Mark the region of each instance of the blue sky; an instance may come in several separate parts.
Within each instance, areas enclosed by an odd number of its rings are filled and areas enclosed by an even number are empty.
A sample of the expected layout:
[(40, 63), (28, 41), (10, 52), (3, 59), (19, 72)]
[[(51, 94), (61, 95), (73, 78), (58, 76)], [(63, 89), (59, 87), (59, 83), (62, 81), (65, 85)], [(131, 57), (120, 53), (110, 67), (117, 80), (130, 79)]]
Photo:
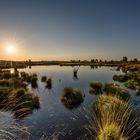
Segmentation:
[[(140, 0), (0, 0), (0, 46), (2, 51), (0, 53), (0, 59), (14, 59), (22, 60), (26, 59), (41, 60), (56, 60), (85, 59), (97, 58), (106, 59), (119, 59), (126, 55), (130, 58), (134, 58), (135, 57), (140, 58), (139, 54), (140, 52)], [(18, 51), (17, 54), (11, 55), (5, 54), (3, 51), (4, 46), (4, 42), (8, 42), (15, 43)]]

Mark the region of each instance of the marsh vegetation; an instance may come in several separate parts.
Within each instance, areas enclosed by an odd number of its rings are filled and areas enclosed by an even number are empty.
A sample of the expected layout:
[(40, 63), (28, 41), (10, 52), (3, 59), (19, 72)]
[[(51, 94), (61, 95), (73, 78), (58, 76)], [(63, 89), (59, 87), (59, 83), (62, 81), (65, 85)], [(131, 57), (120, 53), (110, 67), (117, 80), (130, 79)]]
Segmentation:
[[(55, 70), (53, 75), (52, 67), (47, 71), (44, 67), (44, 72), (41, 73), (37, 70), (33, 70), (38, 67), (27, 70), (19, 70), (12, 73), (8, 70), (1, 70), (0, 77), (0, 99), (1, 103), (0, 105), (0, 109), (11, 112), (15, 118), (22, 119), (28, 124), (32, 125), (33, 123), (28, 120), (31, 119), (35, 119), (34, 127), (32, 127), (33, 132), (34, 136), (32, 139), (36, 139), (43, 138), (41, 139), (49, 138), (49, 134), (50, 128), (52, 132), (51, 135), (56, 132), (52, 131), (57, 129), (53, 126), (58, 126), (65, 129), (65, 137), (58, 130), (58, 134), (60, 138), (65, 139), (68, 137), (70, 139), (81, 137), (82, 133), (80, 133), (81, 129), (85, 132), (82, 134), (88, 135), (90, 139), (96, 138), (99, 140), (121, 140), (130, 140), (136, 138), (136, 135), (132, 135), (135, 133), (138, 136), (138, 126), (135, 124), (139, 124), (139, 119), (137, 113), (134, 109), (135, 107), (131, 105), (134, 98), (129, 88), (133, 89), (136, 93), (137, 96), (139, 92), (139, 72), (134, 70), (129, 72), (123, 73), (119, 71), (111, 72), (109, 68), (99, 67), (93, 70), (87, 67), (80, 67), (76, 74), (79, 80), (77, 81), (74, 80), (74, 72), (73, 68), (68, 68), (67, 72), (65, 71), (66, 67), (60, 69), (64, 70), (59, 73), (57, 66)], [(92, 121), (88, 119), (85, 123), (84, 118), (86, 115), (79, 114), (79, 109), (81, 113), (82, 107), (86, 108), (86, 110), (93, 110), (87, 115), (92, 117)], [(69, 135), (69, 130), (70, 128), (73, 134)], [(86, 124), (88, 131), (83, 128)], [(128, 129), (131, 135), (127, 134)], [(130, 131), (130, 127), (135, 128)], [(37, 131), (40, 135), (36, 136)], [(80, 126), (80, 131), (79, 129), (77, 126)], [(41, 132), (47, 133), (46, 135)], [(78, 133), (74, 133), (76, 130)], [(104, 75), (105, 71), (107, 73)], [(40, 105), (40, 100), (42, 102)], [(112, 75), (115, 73), (115, 76)]]
[[(34, 95), (28, 91), (28, 87), (27, 89), (28, 83), (27, 84), (26, 80), (24, 76), (27, 74), (23, 73), (20, 75), (22, 75), (21, 77), (14, 74), (12, 74), (8, 71), (6, 71), (6, 75), (7, 75), (8, 72), (8, 76), (5, 77), (5, 76), (2, 77), (0, 81), (0, 108), (3, 109), (8, 110), (14, 113), (14, 115), (16, 118), (20, 118), (26, 115), (27, 114), (31, 113), (34, 109), (38, 109), (40, 105), (39, 102), (39, 97)], [(5, 71), (0, 71), (4, 74), (1, 75), (5, 74)]]

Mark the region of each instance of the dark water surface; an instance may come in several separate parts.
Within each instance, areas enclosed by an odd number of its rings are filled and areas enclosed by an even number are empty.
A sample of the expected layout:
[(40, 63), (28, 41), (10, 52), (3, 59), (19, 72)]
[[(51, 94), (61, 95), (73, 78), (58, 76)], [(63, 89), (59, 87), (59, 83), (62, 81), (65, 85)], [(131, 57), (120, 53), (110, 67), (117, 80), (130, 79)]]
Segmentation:
[[(69, 67), (49, 66), (36, 66), (29, 69), (20, 69), (20, 71), (24, 71), (30, 73), (37, 73), (39, 78), (38, 81), (38, 87), (37, 89), (33, 89), (29, 86), (30, 92), (31, 90), (34, 94), (39, 96), (40, 97), (41, 107), (39, 110), (35, 111), (31, 114), (26, 117), (22, 120), (21, 119), (21, 123), (27, 126), (30, 126), (29, 131), (31, 133), (30, 138), (30, 140), (39, 140), (39, 139), (42, 135), (46, 136), (50, 136), (55, 133), (60, 133), (59, 138), (61, 140), (79, 140), (83, 138), (84, 139), (85, 132), (85, 128), (88, 123), (86, 118), (86, 114), (83, 110), (83, 108), (88, 109), (90, 109), (92, 101), (96, 98), (96, 96), (89, 93), (89, 83), (93, 81), (106, 82), (114, 82), (112, 78), (113, 74), (122, 74), (122, 72), (120, 71), (115, 71), (115, 68), (107, 67), (102, 67), (94, 69), (92, 69), (88, 66), (81, 66), (78, 72), (78, 79), (73, 78), (73, 67)], [(83, 95), (85, 96), (84, 98), (84, 102), (79, 106), (71, 110), (65, 107), (60, 100), (64, 87), (77, 87), (81, 90)], [(41, 76), (45, 75), (48, 77), (52, 78), (52, 88), (53, 89), (49, 90), (45, 88), (45, 84), (41, 82)], [(140, 98), (135, 98), (135, 94), (133, 92), (135, 91), (130, 91), (132, 95), (132, 101), (136, 101), (135, 102), (136, 105), (139, 99)]]

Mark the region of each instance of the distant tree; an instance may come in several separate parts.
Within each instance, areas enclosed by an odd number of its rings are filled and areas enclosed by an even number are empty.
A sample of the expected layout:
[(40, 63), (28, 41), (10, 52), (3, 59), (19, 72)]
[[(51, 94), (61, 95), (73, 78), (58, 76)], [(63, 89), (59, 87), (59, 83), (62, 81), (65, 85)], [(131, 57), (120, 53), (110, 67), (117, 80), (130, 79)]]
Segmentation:
[(133, 61), (135, 62), (138, 62), (138, 59), (136, 58), (135, 57)]
[(30, 66), (31, 63), (31, 59), (30, 58), (28, 62)]
[(97, 62), (98, 62), (98, 59), (94, 60)]
[(91, 59), (91, 63), (94, 63), (96, 61), (93, 59)]
[(128, 58), (125, 56), (124, 56), (122, 61), (124, 62), (128, 62)]
[(99, 62), (101, 63), (102, 61), (100, 58)]

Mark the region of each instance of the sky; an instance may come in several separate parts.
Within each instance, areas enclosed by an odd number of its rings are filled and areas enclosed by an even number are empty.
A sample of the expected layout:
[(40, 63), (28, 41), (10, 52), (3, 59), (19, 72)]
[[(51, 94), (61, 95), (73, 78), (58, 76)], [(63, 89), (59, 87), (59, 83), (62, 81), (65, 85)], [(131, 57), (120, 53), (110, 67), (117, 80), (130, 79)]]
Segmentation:
[[(17, 60), (26, 60), (30, 59), (35, 60), (69, 60), (73, 59), (89, 60), (93, 58), (102, 59), (116, 59), (120, 60), (123, 56), (127, 56), (129, 58), (134, 58), (136, 57), (140, 59), (140, 1), (138, 0), (0, 0), (0, 59)], [(12, 53), (6, 51), (8, 44), (12, 45), (16, 47), (16, 52)]]

